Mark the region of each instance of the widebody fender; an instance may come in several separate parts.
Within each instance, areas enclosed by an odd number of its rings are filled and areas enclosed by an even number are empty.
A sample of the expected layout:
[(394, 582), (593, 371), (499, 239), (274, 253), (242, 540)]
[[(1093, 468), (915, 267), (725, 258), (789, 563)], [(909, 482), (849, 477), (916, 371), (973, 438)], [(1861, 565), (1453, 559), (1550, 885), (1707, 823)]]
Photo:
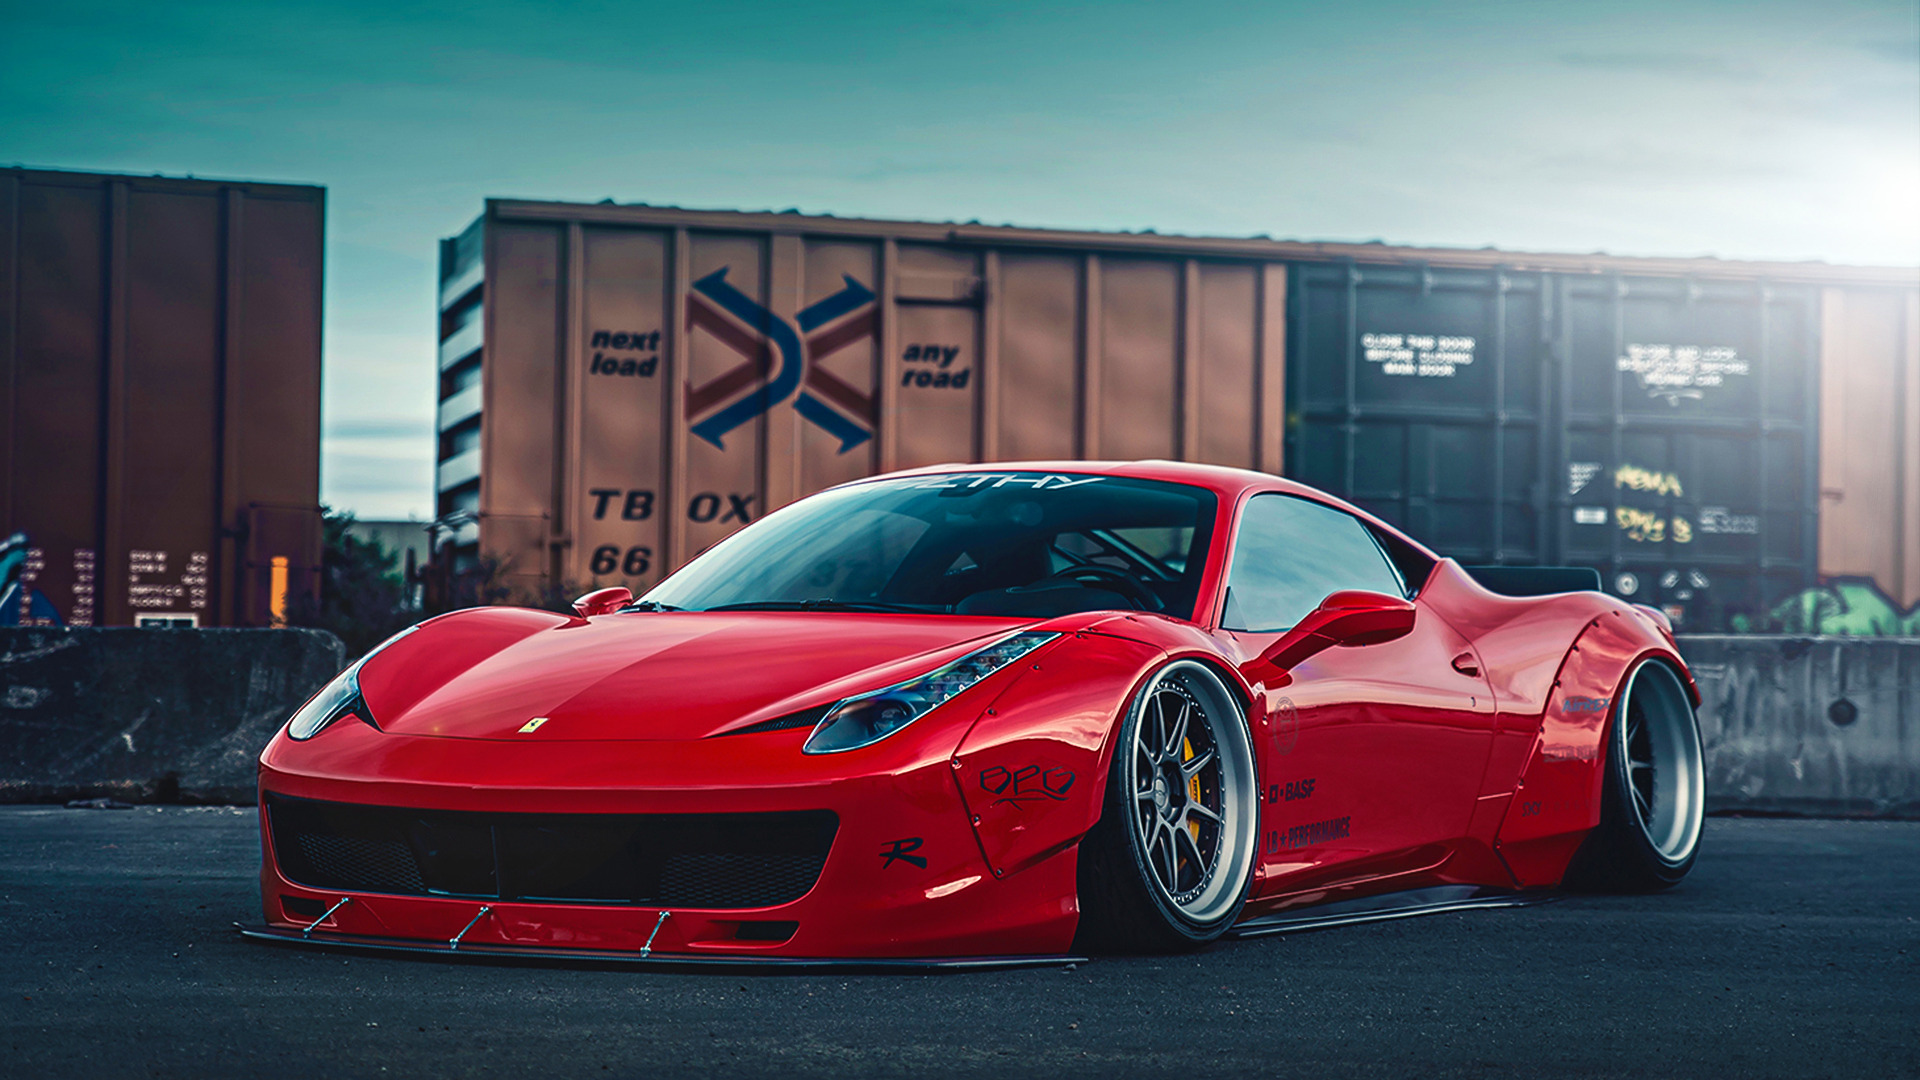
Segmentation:
[(1590, 618), (1565, 656), (1553, 684), (1519, 776), (1511, 781), (1513, 793), (1499, 831), (1496, 848), (1520, 884), (1530, 887), (1559, 885), (1582, 840), (1599, 823), (1609, 735), (1620, 689), (1636, 664), (1652, 656), (1671, 662), (1685, 676), (1685, 664), (1651, 622), (1625, 604), (1615, 606)]
[(1016, 873), (1077, 842), (1098, 821), (1102, 808), (1111, 734), (1136, 687), (1165, 655), (1160, 648), (1124, 638), (1084, 631), (1070, 634), (1056, 645), (1020, 662), (1027, 669), (1004, 689), (969, 728), (952, 760), (954, 778), (971, 818), (985, 859), (996, 878)]

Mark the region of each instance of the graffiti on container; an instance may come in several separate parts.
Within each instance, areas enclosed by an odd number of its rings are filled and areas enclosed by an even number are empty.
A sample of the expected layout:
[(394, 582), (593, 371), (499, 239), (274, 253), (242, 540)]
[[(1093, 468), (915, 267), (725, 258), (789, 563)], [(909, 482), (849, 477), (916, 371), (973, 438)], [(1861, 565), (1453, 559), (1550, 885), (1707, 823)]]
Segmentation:
[(1653, 470), (1630, 464), (1619, 466), (1615, 471), (1614, 478), (1616, 488), (1667, 496), (1683, 497), (1684, 493), (1678, 474)]
[(62, 626), (58, 612), (44, 594), (33, 585), (44, 568), (44, 551), (32, 546), (26, 534), (17, 532), (0, 542), (0, 626)]
[[(1676, 497), (1684, 496), (1683, 484), (1676, 473), (1660, 471), (1629, 463), (1618, 466), (1613, 473), (1614, 487), (1618, 489)], [(1584, 490), (1594, 478), (1603, 471), (1603, 464), (1596, 462), (1570, 462), (1568, 468), (1568, 495), (1575, 495)]]
[(844, 288), (800, 311), (791, 321), (775, 314), (728, 283), (725, 267), (696, 281), (686, 300), (685, 319), (688, 330), (700, 329), (745, 358), (740, 365), (697, 388), (689, 383), (685, 390), (685, 409), (695, 435), (724, 450), (723, 436), (791, 399), (796, 413), (839, 439), (842, 454), (870, 439), (875, 421), (873, 398), (824, 368), (825, 358), (857, 342), (875, 338), (878, 322), (874, 293), (850, 275), (843, 275)]
[(1721, 387), (1730, 376), (1750, 376), (1752, 367), (1733, 347), (1660, 344), (1627, 344), (1625, 354), (1617, 358), (1617, 371), (1635, 375), (1650, 397), (1661, 399), (1676, 407), (1682, 399), (1697, 400), (1703, 398), (1705, 389)]
[(1693, 526), (1688, 520), (1677, 515), (1670, 519), (1650, 511), (1635, 507), (1622, 506), (1615, 508), (1615, 516), (1618, 527), (1625, 533), (1628, 539), (1637, 542), (1663, 542), (1669, 538), (1678, 543), (1690, 543), (1693, 538)]
[[(594, 330), (590, 343), (594, 350), (589, 367), (589, 374), (629, 377), (650, 378), (656, 373), (659, 360), (658, 351), (662, 335), (660, 331), (640, 332), (602, 330)], [(614, 356), (621, 351), (644, 355)]]
[[(1691, 543), (1696, 532), (1723, 535), (1753, 534), (1758, 532), (1757, 516), (1735, 514), (1723, 507), (1708, 507), (1700, 509), (1697, 522), (1678, 515), (1669, 516), (1639, 507), (1623, 506), (1611, 508), (1591, 505), (1573, 507), (1572, 514), (1576, 525), (1603, 526), (1611, 519), (1631, 541)], [(1628, 463), (1613, 470), (1613, 485), (1616, 490), (1667, 498), (1685, 498), (1684, 485), (1678, 474)], [(1569, 464), (1569, 494), (1579, 494), (1604, 469), (1599, 462), (1575, 462)]]
[(1862, 577), (1834, 577), (1822, 585), (1796, 593), (1770, 612), (1770, 629), (1791, 634), (1865, 636), (1920, 636), (1920, 603), (1904, 608), (1884, 592), (1874, 579)]
[(1361, 337), (1362, 355), (1366, 362), (1380, 365), (1379, 371), (1388, 376), (1453, 377), (1459, 368), (1473, 364), (1476, 339), (1470, 336), (1447, 336), (1412, 334), (1366, 333)]
[(963, 367), (956, 371), (948, 371), (949, 367), (961, 351), (961, 346), (936, 343), (908, 345), (902, 355), (903, 363), (917, 366), (904, 370), (900, 386), (908, 387), (964, 389), (969, 384), (970, 368)]

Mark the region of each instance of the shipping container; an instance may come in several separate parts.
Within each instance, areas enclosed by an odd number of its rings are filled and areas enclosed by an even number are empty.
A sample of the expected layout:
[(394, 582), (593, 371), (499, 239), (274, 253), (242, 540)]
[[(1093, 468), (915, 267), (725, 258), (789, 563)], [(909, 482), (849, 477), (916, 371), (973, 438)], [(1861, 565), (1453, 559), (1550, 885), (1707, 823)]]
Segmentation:
[(1290, 433), (1294, 475), (1347, 496), (1466, 562), (1592, 566), (1621, 597), (1662, 607), (1687, 629), (1759, 626), (1773, 608), (1816, 580), (1817, 323), (1820, 293), (1810, 286), (1605, 272), (1578, 274), (1345, 264), (1299, 267), (1291, 334), (1296, 425)]
[(0, 168), (0, 545), (0, 624), (265, 626), (317, 586), (320, 551), (318, 500), (321, 291), (324, 190), (317, 187)]
[[(1290, 474), (1375, 510), (1441, 551), (1473, 563), (1593, 565), (1621, 596), (1668, 607), (1691, 630), (1747, 625), (1820, 577), (1820, 396), (1835, 303), (1868, 294), (1912, 301), (1913, 270), (1547, 255), (1041, 230), (498, 200), (464, 233), (441, 244), (438, 516), (456, 559), (490, 559), (509, 585), (529, 592), (623, 583), (638, 590), (757, 516), (829, 485), (886, 470), (950, 461), (1173, 458)], [(1888, 371), (1904, 371), (1876, 337), (1851, 347)], [(1910, 553), (1920, 533), (1901, 523), (1884, 551)]]
[(1895, 287), (1825, 287), (1821, 315), (1821, 376), (1819, 488), (1820, 508), (1820, 572), (1827, 579), (1851, 578), (1873, 583), (1890, 605), (1911, 614), (1920, 608), (1920, 290)]

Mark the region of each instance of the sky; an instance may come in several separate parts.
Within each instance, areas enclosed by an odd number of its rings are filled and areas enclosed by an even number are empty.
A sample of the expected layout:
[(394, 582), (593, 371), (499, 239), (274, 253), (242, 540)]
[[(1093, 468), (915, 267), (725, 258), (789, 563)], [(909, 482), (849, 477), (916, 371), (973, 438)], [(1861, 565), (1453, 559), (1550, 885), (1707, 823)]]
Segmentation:
[(1920, 265), (1920, 1), (1395, 3), (1108, 2), (547, 4), (54, 3), (0, 0), (0, 164), (310, 183), (328, 188), (322, 500), (368, 518), (431, 516), (437, 240), (463, 230), (489, 197), (565, 199), (1051, 227), (1627, 254)]

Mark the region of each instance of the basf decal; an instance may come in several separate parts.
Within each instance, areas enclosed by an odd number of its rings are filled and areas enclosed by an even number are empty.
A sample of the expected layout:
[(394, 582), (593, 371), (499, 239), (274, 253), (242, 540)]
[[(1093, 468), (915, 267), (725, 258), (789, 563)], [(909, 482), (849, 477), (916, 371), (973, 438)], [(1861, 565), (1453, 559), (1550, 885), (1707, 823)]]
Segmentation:
[(686, 328), (703, 330), (744, 357), (743, 364), (699, 387), (686, 387), (686, 410), (694, 434), (724, 450), (723, 436), (791, 398), (799, 415), (838, 438), (842, 454), (871, 438), (875, 422), (873, 398), (825, 369), (820, 361), (855, 342), (874, 337), (877, 327), (876, 294), (849, 275), (843, 275), (845, 288), (800, 311), (791, 321), (776, 315), (726, 281), (727, 267), (696, 281), (686, 300)]

